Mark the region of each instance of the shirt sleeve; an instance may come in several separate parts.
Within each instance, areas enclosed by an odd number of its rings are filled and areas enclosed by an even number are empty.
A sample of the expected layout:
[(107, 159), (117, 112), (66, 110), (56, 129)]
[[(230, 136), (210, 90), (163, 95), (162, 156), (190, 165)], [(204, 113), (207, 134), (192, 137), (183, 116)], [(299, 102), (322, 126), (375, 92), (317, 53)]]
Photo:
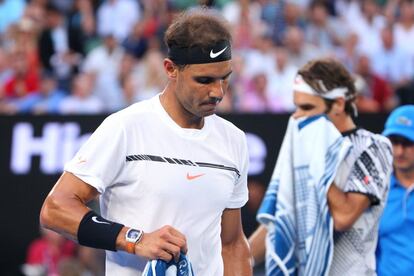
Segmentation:
[(381, 149), (380, 147), (386, 144), (374, 143), (362, 153), (355, 162), (353, 166), (349, 177), (345, 186), (344, 192), (352, 192), (364, 194), (370, 199), (372, 205), (376, 205), (385, 199), (388, 190), (389, 178), (392, 166), (391, 164), (392, 160), (391, 151)]
[(233, 209), (240, 208), (244, 206), (248, 200), (248, 196), (247, 179), (248, 171), (249, 157), (247, 148), (247, 144), (245, 135), (244, 134), (241, 142), (242, 146), (240, 148), (240, 154), (239, 161), (240, 165), (239, 169), (240, 169), (238, 178), (236, 180), (234, 188), (233, 193), (228, 204), (225, 208)]
[(64, 170), (73, 174), (85, 182), (94, 187), (101, 193), (102, 193), (110, 186), (115, 183), (117, 178), (120, 174), (126, 158), (126, 139), (125, 130), (122, 124), (112, 115), (107, 118), (103, 122), (80, 149), (72, 160), (65, 165)]

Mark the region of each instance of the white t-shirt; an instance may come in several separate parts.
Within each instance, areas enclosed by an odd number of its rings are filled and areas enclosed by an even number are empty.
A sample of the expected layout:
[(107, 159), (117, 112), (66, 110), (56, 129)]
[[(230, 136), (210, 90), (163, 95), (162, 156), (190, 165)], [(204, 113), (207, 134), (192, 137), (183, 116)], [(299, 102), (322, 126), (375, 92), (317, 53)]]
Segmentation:
[(341, 232), (334, 231), (334, 253), (329, 275), (335, 276), (376, 275), (376, 271), (375, 252), (377, 243), (379, 222), (381, 216), (385, 205), (389, 189), (390, 174), (392, 170), (392, 149), (389, 140), (383, 136), (374, 134), (363, 129), (357, 129), (345, 134), (352, 144), (352, 149), (341, 164), (335, 178), (335, 183), (339, 188), (345, 192), (364, 194), (371, 200), (371, 206), (363, 212), (363, 213), (349, 230)]
[[(187, 239), (189, 257), (196, 275), (223, 275), (223, 263), (221, 253), (221, 215), (225, 208), (241, 208), (248, 200), (247, 179), (248, 155), (245, 134), (229, 122), (215, 115), (206, 117), (204, 127), (200, 129), (183, 129), (172, 120), (163, 108), (158, 95), (150, 99), (133, 105), (108, 117), (82, 147), (73, 159), (64, 168), (97, 189), (101, 194), (101, 215), (107, 219), (149, 232), (155, 231), (165, 225), (171, 225), (183, 233)], [(136, 256), (122, 252), (107, 251), (106, 264), (106, 275), (137, 275), (144, 268), (146, 261)]]

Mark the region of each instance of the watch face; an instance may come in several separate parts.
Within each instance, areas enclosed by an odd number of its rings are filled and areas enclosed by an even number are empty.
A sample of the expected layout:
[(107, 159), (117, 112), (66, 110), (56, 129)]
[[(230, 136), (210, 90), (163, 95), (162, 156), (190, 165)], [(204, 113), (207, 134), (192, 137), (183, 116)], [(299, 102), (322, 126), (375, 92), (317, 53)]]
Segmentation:
[(129, 229), (126, 234), (126, 239), (129, 243), (130, 242), (136, 243), (141, 237), (143, 233), (141, 230), (131, 229)]
[(127, 237), (130, 239), (134, 240), (138, 238), (140, 234), (140, 231), (132, 229), (132, 230), (129, 231)]

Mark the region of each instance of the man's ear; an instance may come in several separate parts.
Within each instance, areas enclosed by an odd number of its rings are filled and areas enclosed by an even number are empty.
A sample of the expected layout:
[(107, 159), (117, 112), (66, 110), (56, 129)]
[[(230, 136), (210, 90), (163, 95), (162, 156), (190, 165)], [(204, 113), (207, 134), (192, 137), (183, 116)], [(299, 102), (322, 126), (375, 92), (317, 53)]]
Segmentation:
[(344, 98), (340, 97), (340, 98), (335, 99), (334, 104), (333, 102), (332, 110), (334, 114), (340, 114), (344, 112), (345, 110), (345, 108), (346, 102)]
[(164, 67), (165, 70), (169, 79), (174, 79), (178, 76), (177, 75), (178, 68), (171, 59), (167, 58), (165, 58), (163, 63)]

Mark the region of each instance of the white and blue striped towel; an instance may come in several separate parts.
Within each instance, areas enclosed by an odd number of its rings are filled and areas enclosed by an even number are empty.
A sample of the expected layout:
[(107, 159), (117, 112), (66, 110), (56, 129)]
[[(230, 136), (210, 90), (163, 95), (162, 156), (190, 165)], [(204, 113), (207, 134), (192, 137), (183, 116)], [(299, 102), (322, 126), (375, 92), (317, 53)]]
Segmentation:
[(188, 258), (185, 254), (181, 253), (178, 262), (175, 262), (175, 259), (168, 262), (161, 260), (152, 260), (147, 263), (143, 272), (142, 276), (194, 276), (194, 274), (191, 263)]
[(282, 275), (327, 275), (333, 255), (333, 221), (330, 215), (327, 202), (327, 191), (334, 179), (339, 164), (348, 152), (350, 146), (326, 116), (319, 115), (299, 120), (290, 117), (288, 126), (268, 189), (257, 216), (258, 221), (266, 226), (268, 233), (266, 239), (266, 272), (267, 276)]

